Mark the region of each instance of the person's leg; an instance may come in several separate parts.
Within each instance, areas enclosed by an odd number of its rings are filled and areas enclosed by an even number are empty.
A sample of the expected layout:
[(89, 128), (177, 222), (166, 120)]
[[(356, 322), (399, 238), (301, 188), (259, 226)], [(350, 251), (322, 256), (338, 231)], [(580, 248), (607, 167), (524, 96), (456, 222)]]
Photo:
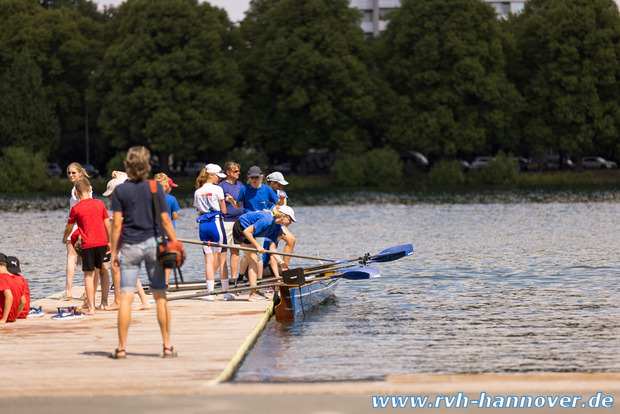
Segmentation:
[[(250, 283), (250, 287), (255, 288), (251, 290), (251, 294), (256, 294), (257, 292), (256, 285), (257, 287), (257, 276), (258, 258), (256, 252), (249, 252), (248, 251), (244, 252), (245, 257), (246, 256), (248, 264), (248, 276)], [(243, 247), (253, 247), (250, 245), (246, 245)]]
[(171, 269), (167, 268), (166, 270), (165, 268), (165, 277), (166, 285), (168, 285), (169, 281), (170, 273)]
[[(295, 236), (285, 227), (283, 227), (282, 241), (283, 240), (284, 240), (286, 244), (283, 249), (284, 253), (293, 253), (296, 240)], [(283, 254), (283, 260), (288, 266), (291, 258), (291, 256), (284, 256)]]
[(72, 298), (72, 286), (74, 278), (77, 254), (71, 243), (66, 243), (67, 254), (66, 273), (66, 289), (65, 294), (67, 298)]
[[(101, 285), (101, 304), (100, 309), (106, 310), (105, 309), (108, 305), (108, 299), (110, 287), (110, 279), (108, 269), (108, 262), (104, 262), (99, 272), (100, 277), (99, 277)], [(96, 291), (96, 284), (95, 289)]]
[(112, 280), (114, 287), (114, 301), (111, 305), (107, 306), (105, 310), (115, 310), (119, 309), (120, 305), (120, 281), (121, 277), (120, 275), (120, 271), (112, 266), (111, 269), (112, 276)]
[(84, 271), (84, 278), (86, 298), (88, 305), (89, 310), (86, 313), (86, 315), (95, 315), (95, 295), (96, 287), (94, 284), (95, 277), (93, 276), (99, 271), (95, 267), (95, 270), (91, 271)]
[(135, 293), (131, 291), (120, 292), (120, 305), (118, 313), (118, 330), (119, 340), (117, 348), (119, 356), (126, 356), (126, 343), (128, 334), (128, 330), (131, 322), (131, 311)]
[(230, 259), (230, 278), (235, 280), (238, 276), (239, 266), (239, 250), (237, 249), (230, 249), (231, 254)]
[(133, 309), (135, 310), (149, 310), (150, 306), (149, 301), (141, 282), (138, 279), (137, 284), (137, 292), (141, 302), (142, 303)]
[(170, 339), (171, 319), (171, 315), (169, 305), (166, 299), (166, 292), (153, 292), (153, 296), (155, 300), (156, 304), (157, 313), (157, 317), (161, 332), (162, 336), (164, 351), (164, 356), (172, 354), (175, 351), (173, 351)]

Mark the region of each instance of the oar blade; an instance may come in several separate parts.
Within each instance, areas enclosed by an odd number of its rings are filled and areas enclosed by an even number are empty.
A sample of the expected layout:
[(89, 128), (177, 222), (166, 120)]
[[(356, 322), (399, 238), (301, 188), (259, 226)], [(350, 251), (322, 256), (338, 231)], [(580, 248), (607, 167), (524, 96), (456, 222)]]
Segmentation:
[(353, 280), (366, 280), (380, 277), (380, 272), (377, 267), (369, 266), (363, 266), (359, 267), (355, 267), (346, 269), (340, 271), (340, 277), (344, 279)]
[(413, 254), (413, 248), (412, 244), (405, 244), (407, 245), (394, 246), (387, 249), (370, 258), (369, 262), (372, 263), (374, 262), (379, 263), (393, 261)]

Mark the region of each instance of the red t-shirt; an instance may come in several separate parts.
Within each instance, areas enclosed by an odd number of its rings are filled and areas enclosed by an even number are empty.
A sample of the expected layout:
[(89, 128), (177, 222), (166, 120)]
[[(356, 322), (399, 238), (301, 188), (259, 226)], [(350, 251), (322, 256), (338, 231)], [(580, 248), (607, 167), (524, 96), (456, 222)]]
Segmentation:
[(15, 279), (22, 285), (22, 292), (26, 299), (26, 303), (22, 311), (17, 318), (21, 318), (24, 319), (28, 316), (30, 308), (30, 304), (31, 300), (30, 295), (29, 285), (26, 279), (22, 276), (18, 274), (14, 274)]
[(80, 234), (82, 238), (82, 249), (86, 249), (108, 245), (108, 238), (104, 222), (104, 220), (109, 218), (107, 210), (103, 202), (100, 200), (89, 198), (79, 201), (71, 210), (68, 223), (77, 223), (80, 230)]
[[(16, 320), (21, 298), (23, 294), (22, 285), (12, 274), (6, 273), (0, 275), (0, 317), (4, 316), (4, 312), (8, 310), (9, 314), (7, 321), (12, 323)], [(11, 309), (5, 310), (5, 301), (4, 290), (11, 290), (13, 297), (13, 301)]]

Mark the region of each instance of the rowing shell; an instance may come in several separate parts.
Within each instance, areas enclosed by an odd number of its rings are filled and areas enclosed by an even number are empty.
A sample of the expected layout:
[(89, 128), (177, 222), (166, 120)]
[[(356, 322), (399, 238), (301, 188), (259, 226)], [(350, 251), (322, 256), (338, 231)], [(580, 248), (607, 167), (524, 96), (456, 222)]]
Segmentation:
[(365, 266), (362, 268), (348, 268), (340, 270), (336, 272), (332, 271), (323, 274), (319, 277), (311, 281), (300, 284), (294, 284), (284, 283), (278, 286), (279, 296), (279, 301), (275, 307), (275, 314), (278, 321), (294, 320), (296, 317), (305, 316), (306, 312), (320, 304), (333, 294), (342, 277), (351, 280), (369, 279), (379, 277), (381, 272), (375, 267)]

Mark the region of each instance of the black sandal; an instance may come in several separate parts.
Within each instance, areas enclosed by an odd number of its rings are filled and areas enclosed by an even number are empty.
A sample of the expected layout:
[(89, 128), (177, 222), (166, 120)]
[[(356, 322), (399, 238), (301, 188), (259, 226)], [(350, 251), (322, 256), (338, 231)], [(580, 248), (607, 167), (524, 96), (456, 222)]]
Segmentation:
[[(113, 353), (110, 353), (108, 354), (108, 358), (115, 359), (126, 359), (126, 350), (124, 349), (119, 350), (117, 347)], [(121, 356), (120, 357), (119, 353), (125, 353), (125, 355)]]
[[(163, 350), (163, 358), (173, 358), (178, 356), (178, 354), (175, 350), (174, 352), (174, 347), (170, 346), (172, 347), (168, 348), (164, 347)], [(166, 354), (166, 351), (170, 351), (170, 354)]]

